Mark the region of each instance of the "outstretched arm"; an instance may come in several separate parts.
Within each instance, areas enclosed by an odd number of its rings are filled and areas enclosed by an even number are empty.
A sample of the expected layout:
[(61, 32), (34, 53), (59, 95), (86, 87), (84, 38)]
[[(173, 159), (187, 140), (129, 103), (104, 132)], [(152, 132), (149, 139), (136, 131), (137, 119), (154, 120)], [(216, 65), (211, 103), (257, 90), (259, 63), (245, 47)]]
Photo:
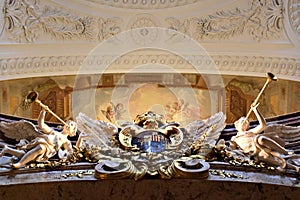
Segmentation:
[(45, 118), (46, 112), (45, 108), (43, 108), (39, 115), (38, 120), (38, 124), (40, 129), (46, 134), (48, 134), (52, 132), (54, 130), (47, 125), (47, 123), (46, 125), (44, 120)]
[(257, 110), (257, 106), (260, 104), (254, 105), (256, 106), (251, 105), (251, 108), (256, 116), (259, 122), (259, 125), (254, 128), (248, 131), (252, 131), (251, 132), (259, 134), (259, 133), (263, 132), (266, 127), (266, 123), (265, 119), (260, 112), (260, 111)]

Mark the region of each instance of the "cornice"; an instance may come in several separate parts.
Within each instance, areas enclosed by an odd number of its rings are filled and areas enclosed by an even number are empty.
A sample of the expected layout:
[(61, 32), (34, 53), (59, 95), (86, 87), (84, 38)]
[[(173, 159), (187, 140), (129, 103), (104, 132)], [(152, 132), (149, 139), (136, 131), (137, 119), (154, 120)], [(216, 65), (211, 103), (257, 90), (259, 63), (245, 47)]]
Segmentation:
[[(138, 55), (125, 55), (113, 60), (115, 55), (102, 55), (89, 57), (83, 56), (61, 56), (13, 58), (5, 59), (0, 60), (0, 80), (6, 80), (22, 78), (29, 78), (43, 76), (53, 76), (76, 75), (80, 73), (86, 74), (109, 73), (129, 73), (140, 66), (147, 66), (148, 71), (162, 73), (160, 66), (167, 66), (180, 73), (196, 73), (211, 74), (219, 73), (225, 75), (238, 75), (264, 77), (266, 72), (272, 72), (282, 79), (300, 81), (300, 59), (293, 58), (279, 57), (249, 56), (223, 55), (189, 55), (181, 57), (175, 55), (165, 54), (140, 54)], [(186, 60), (182, 57), (189, 58)]]
[(158, 9), (171, 8), (183, 6), (193, 4), (198, 2), (205, 1), (206, 0), (116, 0), (112, 1), (102, 0), (85, 0), (86, 2), (90, 2), (99, 5), (107, 6), (116, 8), (131, 9), (141, 9), (145, 10), (154, 9)]

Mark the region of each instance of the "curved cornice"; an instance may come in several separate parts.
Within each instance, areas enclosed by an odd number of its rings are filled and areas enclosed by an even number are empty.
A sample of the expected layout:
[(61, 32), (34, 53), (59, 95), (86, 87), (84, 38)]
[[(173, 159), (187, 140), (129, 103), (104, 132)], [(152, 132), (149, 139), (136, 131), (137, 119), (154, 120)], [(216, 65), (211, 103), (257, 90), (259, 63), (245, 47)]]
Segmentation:
[(188, 5), (202, 1), (208, 1), (206, 0), (115, 0), (111, 1), (103, 0), (85, 0), (86, 2), (91, 3), (98, 5), (102, 5), (116, 8), (131, 9), (142, 9), (146, 10), (153, 9), (160, 9), (178, 7)]
[[(6, 80), (22, 78), (29, 78), (43, 76), (52, 76), (77, 75), (78, 73), (91, 74), (99, 73), (99, 69), (104, 67), (109, 66), (103, 73), (128, 73), (137, 66), (147, 65), (148, 72), (162, 72), (161, 68), (157, 68), (158, 65), (165, 65), (172, 68), (178, 72), (183, 73), (197, 73), (193, 66), (197, 65), (201, 67), (201, 72), (207, 74), (212, 74), (219, 73), (225, 75), (237, 75), (265, 77), (265, 73), (270, 71), (275, 74), (281, 79), (291, 80), (296, 81), (300, 81), (300, 59), (277, 57), (251, 56), (216, 55), (188, 55), (186, 61), (183, 57), (167, 54), (141, 54), (137, 55), (126, 55), (112, 61), (113, 55), (100, 55), (86, 58), (86, 56), (66, 56), (32, 57), (11, 59), (2, 59), (0, 62), (0, 80)], [(215, 65), (217, 70), (210, 68), (211, 64)], [(86, 68), (82, 69), (83, 63)]]

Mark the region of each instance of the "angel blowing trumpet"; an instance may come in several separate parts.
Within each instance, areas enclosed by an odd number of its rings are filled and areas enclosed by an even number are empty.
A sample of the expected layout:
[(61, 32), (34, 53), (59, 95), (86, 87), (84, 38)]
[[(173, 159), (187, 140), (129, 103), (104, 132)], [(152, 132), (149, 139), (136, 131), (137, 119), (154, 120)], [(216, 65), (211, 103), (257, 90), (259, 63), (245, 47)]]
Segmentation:
[[(1, 122), (0, 127), (1, 131), (4, 132), (5, 136), (9, 138), (15, 139), (20, 142), (17, 149), (12, 148), (5, 145), (0, 154), (0, 157), (6, 154), (10, 154), (20, 159), (17, 163), (12, 164), (12, 168), (19, 168), (28, 163), (32, 161), (43, 162), (47, 160), (55, 155), (59, 152), (60, 159), (64, 159), (68, 158), (72, 155), (73, 151), (71, 143), (67, 137), (76, 135), (77, 128), (77, 124), (73, 121), (64, 122), (64, 126), (62, 131), (55, 130), (49, 126), (45, 123), (45, 117), (47, 110), (52, 114), (54, 113), (45, 105), (40, 102), (37, 98), (37, 93), (33, 92), (28, 95), (28, 99), (32, 102), (37, 102), (43, 108), (40, 113), (38, 119), (38, 126), (42, 133), (37, 129), (35, 125), (28, 121), (23, 120), (23, 121), (9, 123)], [(27, 142), (29, 138), (31, 141)], [(56, 114), (54, 116), (58, 118)]]
[(69, 125), (65, 122), (59, 117), (51, 110), (44, 104), (38, 99), (38, 93), (34, 91), (31, 92), (30, 91), (24, 100), (26, 104), (30, 104), (35, 102), (36, 103), (47, 111), (55, 117), (63, 124), (66, 126), (67, 126)]
[[(267, 125), (266, 121), (260, 112), (257, 108), (259, 104), (258, 100), (268, 85), (273, 81), (277, 81), (277, 77), (271, 73), (267, 73), (267, 79), (263, 87), (254, 101), (251, 106), (251, 108), (246, 116), (247, 117), (242, 117), (234, 123), (236, 130), (238, 131), (236, 136), (232, 137), (230, 143), (230, 148), (233, 150), (237, 149), (246, 155), (253, 157), (257, 161), (262, 161), (272, 166), (278, 167), (276, 168), (281, 171), (286, 168), (289, 169), (293, 169), (297, 172), (299, 172), (299, 167), (290, 163), (286, 162), (282, 155), (290, 155), (295, 153), (290, 150), (284, 149), (285, 141), (274, 133), (269, 135), (267, 130), (266, 132)], [(259, 123), (255, 128), (248, 129), (250, 128), (250, 122), (247, 120), (251, 112), (255, 112), (254, 113)], [(286, 137), (292, 137), (287, 135)]]

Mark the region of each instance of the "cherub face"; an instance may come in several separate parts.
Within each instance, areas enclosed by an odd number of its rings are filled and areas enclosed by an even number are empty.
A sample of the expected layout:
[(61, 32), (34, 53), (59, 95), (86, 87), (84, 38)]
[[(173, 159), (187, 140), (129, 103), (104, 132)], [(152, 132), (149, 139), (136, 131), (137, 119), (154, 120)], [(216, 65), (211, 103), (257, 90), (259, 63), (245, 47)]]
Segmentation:
[(119, 103), (118, 105), (117, 103), (116, 110), (119, 111), (123, 110), (124, 107), (123, 104)]

